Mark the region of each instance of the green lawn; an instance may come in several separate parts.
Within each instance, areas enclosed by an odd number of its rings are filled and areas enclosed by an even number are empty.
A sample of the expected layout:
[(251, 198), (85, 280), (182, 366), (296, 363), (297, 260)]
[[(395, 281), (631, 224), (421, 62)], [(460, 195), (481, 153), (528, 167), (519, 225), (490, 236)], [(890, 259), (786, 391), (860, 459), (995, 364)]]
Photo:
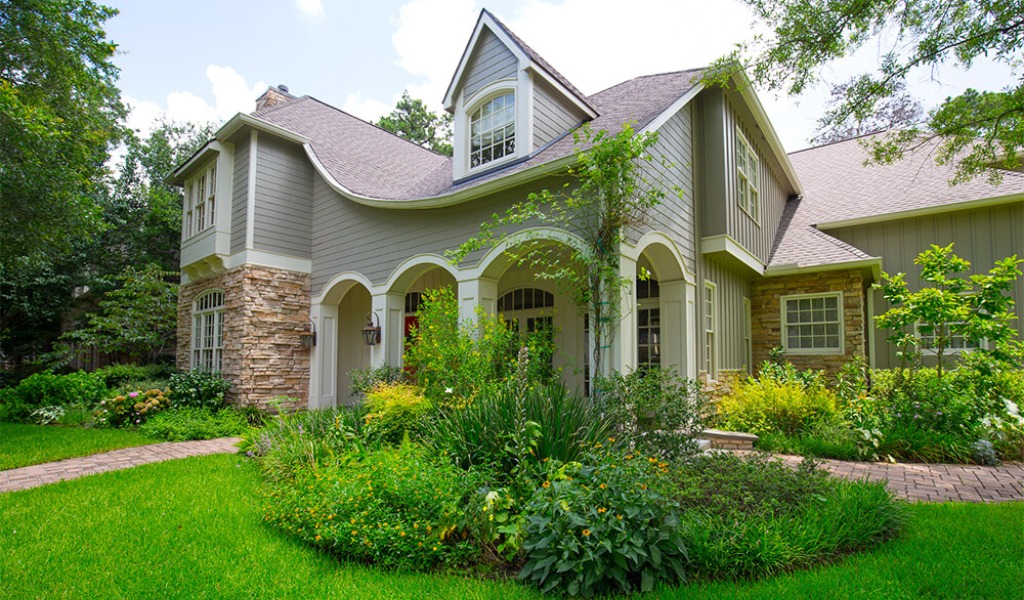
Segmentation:
[[(236, 456), (220, 455), (159, 463), (0, 496), (0, 544), (5, 558), (0, 561), (0, 598), (244, 598), (536, 598), (540, 596), (513, 582), (494, 582), (452, 576), (388, 573), (362, 566), (342, 564), (266, 526), (260, 521), (259, 476), (254, 465)], [(676, 590), (662, 589), (651, 597), (754, 598), (950, 598), (1019, 599), (1024, 584), (1024, 503), (993, 505), (917, 505), (912, 508), (912, 519), (905, 536), (872, 552), (852, 557), (836, 565), (753, 583), (707, 585)]]
[(88, 455), (111, 450), (156, 443), (159, 441), (128, 430), (114, 429), (88, 429), (82, 428), (0, 423), (0, 470), (10, 469)]

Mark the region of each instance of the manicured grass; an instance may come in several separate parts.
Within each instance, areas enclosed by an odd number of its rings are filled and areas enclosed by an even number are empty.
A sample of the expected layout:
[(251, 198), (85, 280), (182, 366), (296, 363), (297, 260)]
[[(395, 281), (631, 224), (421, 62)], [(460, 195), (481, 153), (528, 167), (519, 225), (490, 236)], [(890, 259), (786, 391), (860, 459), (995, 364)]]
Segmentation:
[[(0, 597), (25, 598), (225, 598), (248, 597), (303, 598), (539, 598), (537, 594), (514, 582), (493, 582), (455, 576), (395, 573), (339, 562), (261, 523), (260, 478), (254, 465), (239, 457), (220, 455), (154, 464), (0, 496), (0, 541), (5, 559), (0, 560)], [(994, 505), (914, 504), (905, 535), (866, 554), (850, 557), (838, 564), (756, 582), (707, 584), (680, 589), (660, 589), (651, 597), (754, 598), (986, 598), (1019, 598), (1024, 582), (1024, 502)]]
[(157, 443), (158, 441), (132, 431), (116, 429), (89, 429), (81, 428), (0, 423), (0, 470), (4, 470), (83, 456), (118, 449)]

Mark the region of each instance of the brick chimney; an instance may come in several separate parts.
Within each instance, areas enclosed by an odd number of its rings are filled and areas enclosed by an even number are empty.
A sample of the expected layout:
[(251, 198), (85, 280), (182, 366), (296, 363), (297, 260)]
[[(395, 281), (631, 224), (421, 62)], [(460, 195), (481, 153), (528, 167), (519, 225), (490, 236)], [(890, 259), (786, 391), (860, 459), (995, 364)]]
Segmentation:
[(264, 94), (257, 98), (255, 111), (259, 111), (295, 99), (295, 97), (290, 94), (287, 86), (282, 84), (275, 86), (270, 86)]

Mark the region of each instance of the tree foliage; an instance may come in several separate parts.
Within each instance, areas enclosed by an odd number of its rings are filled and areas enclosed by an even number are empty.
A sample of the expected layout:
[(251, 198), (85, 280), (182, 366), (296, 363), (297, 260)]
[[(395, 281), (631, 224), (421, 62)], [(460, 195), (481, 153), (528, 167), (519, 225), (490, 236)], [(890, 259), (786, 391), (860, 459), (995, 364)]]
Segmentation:
[(993, 348), (979, 351), (991, 353), (994, 358), (1005, 360), (1016, 353), (1016, 333), (1011, 324), (1017, 318), (1013, 311), (1014, 302), (1009, 293), (1022, 272), (1019, 267), (1024, 261), (1014, 255), (998, 261), (988, 273), (962, 277), (971, 267), (971, 262), (954, 255), (952, 243), (944, 247), (933, 245), (913, 261), (921, 267), (921, 280), (927, 284), (916, 292), (910, 292), (903, 272), (891, 276), (883, 272), (881, 282), (874, 286), (893, 307), (875, 318), (878, 325), (893, 331), (888, 340), (900, 349), (900, 361), (919, 360), (922, 347), (921, 334), (934, 340), (929, 349), (936, 352), (938, 375), (942, 376), (944, 352), (951, 347), (954, 337), (962, 337), (972, 347), (982, 348), (985, 343)]
[(88, 314), (84, 327), (68, 332), (61, 336), (61, 341), (79, 346), (93, 346), (106, 353), (125, 353), (134, 358), (155, 362), (175, 338), (177, 325), (177, 285), (169, 281), (170, 277), (177, 274), (161, 270), (158, 265), (149, 265), (140, 269), (129, 267), (116, 278), (121, 286), (108, 292), (99, 303), (100, 312)]
[(428, 109), (422, 100), (411, 98), (408, 91), (404, 91), (394, 110), (388, 115), (381, 118), (376, 125), (435, 152), (448, 156), (452, 156), (452, 115), (446, 112), (439, 115)]
[(116, 84), (118, 70), (111, 61), (117, 47), (107, 39), (102, 24), (117, 12), (88, 0), (0, 0), (0, 187), (0, 260), (9, 265), (16, 257), (67, 249), (77, 238), (91, 236), (101, 228), (100, 211), (95, 202), (94, 190), (102, 176), (109, 146), (121, 136), (119, 124), (124, 114)]
[(658, 139), (655, 132), (635, 133), (628, 123), (619, 133), (595, 132), (585, 125), (574, 133), (576, 162), (569, 169), (570, 182), (557, 191), (545, 189), (508, 208), (504, 215), (495, 214), (481, 226), (480, 233), (447, 254), (454, 264), (460, 262), (471, 253), (507, 239), (527, 224), (545, 225), (572, 234), (579, 243), (570, 243), (567, 248), (548, 239), (528, 236), (506, 252), (517, 265), (530, 267), (538, 278), (550, 280), (570, 295), (582, 315), (588, 316), (593, 343), (590, 367), (593, 376), (602, 373), (604, 351), (608, 348), (620, 322), (623, 294), (633, 283), (632, 278), (622, 276), (619, 263), (620, 246), (629, 230), (641, 225), (650, 209), (660, 203), (666, 194), (661, 187), (644, 179), (644, 164), (655, 160), (647, 150)]
[(914, 126), (922, 121), (924, 114), (923, 104), (905, 91), (905, 84), (899, 83), (899, 91), (892, 96), (881, 100), (876, 107), (876, 113), (842, 123), (833, 123), (830, 115), (836, 110), (841, 110), (851, 86), (856, 85), (856, 80), (833, 86), (829, 103), (829, 112), (818, 120), (818, 127), (816, 136), (810, 140), (812, 144), (819, 145), (837, 142), (865, 135)]
[[(855, 52), (869, 42), (887, 46), (876, 71), (860, 75), (837, 89), (840, 100), (823, 117), (820, 124), (827, 130), (839, 131), (872, 118), (903, 91), (903, 84), (914, 69), (937, 69), (942, 66), (969, 67), (981, 56), (1019, 70), (1024, 39), (1024, 11), (1019, 0), (860, 0), (743, 0), (774, 33), (755, 37), (731, 56), (718, 62), (706, 79), (723, 85), (737, 68), (746, 68), (758, 84), (796, 96), (819, 81), (822, 67)], [(955, 184), (986, 173), (995, 182), (1000, 175), (989, 167), (994, 164), (1010, 169), (1019, 168), (1024, 141), (1024, 79), (992, 83), (988, 89), (970, 89), (959, 96), (949, 98), (931, 111), (923, 124), (913, 124), (869, 142), (873, 161), (891, 163), (926, 139), (936, 136), (942, 138), (935, 159), (940, 164), (956, 164)]]

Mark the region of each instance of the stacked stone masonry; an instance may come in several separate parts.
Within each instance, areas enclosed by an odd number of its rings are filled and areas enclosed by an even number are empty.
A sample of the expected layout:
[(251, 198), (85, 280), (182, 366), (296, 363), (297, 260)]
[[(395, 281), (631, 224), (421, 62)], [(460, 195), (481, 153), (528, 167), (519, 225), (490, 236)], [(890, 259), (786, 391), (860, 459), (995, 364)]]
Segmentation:
[(819, 369), (835, 374), (845, 362), (856, 356), (864, 356), (866, 351), (865, 336), (865, 286), (863, 276), (859, 270), (812, 273), (769, 278), (753, 283), (751, 300), (753, 360), (756, 365), (769, 358), (770, 349), (783, 345), (781, 304), (782, 298), (789, 295), (834, 292), (843, 292), (844, 348), (842, 354), (787, 354), (785, 358), (801, 369)]
[(304, 406), (308, 397), (310, 362), (310, 351), (302, 345), (303, 334), (309, 331), (310, 289), (310, 275), (262, 266), (244, 265), (207, 279), (183, 285), (179, 292), (178, 315), (178, 368), (190, 368), (192, 310), (193, 300), (203, 292), (214, 289), (224, 292), (223, 376), (234, 384), (227, 398), (235, 405), (266, 407), (269, 400), (284, 396), (296, 398), (298, 406)]

